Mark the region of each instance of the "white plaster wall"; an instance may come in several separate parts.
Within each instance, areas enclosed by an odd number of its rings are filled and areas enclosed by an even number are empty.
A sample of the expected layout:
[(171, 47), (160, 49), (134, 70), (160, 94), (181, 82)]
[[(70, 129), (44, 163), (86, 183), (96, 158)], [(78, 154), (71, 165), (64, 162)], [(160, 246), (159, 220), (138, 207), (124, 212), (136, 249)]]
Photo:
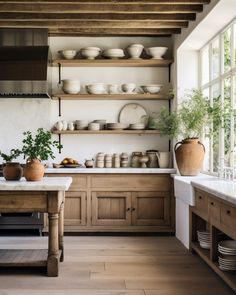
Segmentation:
[[(124, 105), (134, 101), (62, 101), (62, 116), (58, 117), (58, 101), (47, 100), (19, 99), (0, 99), (0, 117), (2, 124), (0, 124), (0, 149), (6, 152), (12, 148), (20, 147), (22, 138), (22, 131), (29, 130), (35, 131), (39, 127), (43, 127), (49, 130), (57, 120), (62, 120), (73, 121), (79, 119), (86, 119), (90, 121), (97, 119), (105, 119), (110, 122), (117, 122), (118, 118), (119, 112)], [(149, 135), (145, 136), (99, 135), (62, 135), (62, 143), (64, 147), (61, 154), (56, 153), (56, 158), (53, 162), (58, 162), (67, 156), (73, 157), (83, 162), (85, 158), (93, 158), (97, 152), (102, 151), (110, 153), (116, 152), (121, 153), (121, 152), (144, 151), (148, 149), (168, 150), (168, 138)], [(168, 79), (168, 68), (101, 68), (97, 67), (85, 68), (70, 67), (72, 68), (62, 68), (62, 79), (73, 78), (78, 78), (82, 85), (95, 82), (114, 83), (122, 84), (128, 82), (133, 82), (139, 85), (147, 83), (163, 83), (166, 90), (169, 86)], [(97, 46), (103, 48), (124, 48), (133, 43), (142, 43), (145, 47), (167, 45), (170, 49), (168, 55), (172, 56), (170, 38), (128, 38), (108, 37), (104, 38), (88, 37), (50, 37), (49, 42), (53, 58), (57, 57), (57, 51), (63, 49), (79, 49), (86, 46)], [(168, 106), (168, 102), (138, 101), (138, 103), (145, 107), (148, 113), (158, 111), (162, 105)], [(49, 77), (52, 82), (54, 93), (61, 90), (57, 88), (58, 78), (58, 71), (57, 67), (53, 67)], [(59, 138), (54, 134), (55, 139)]]

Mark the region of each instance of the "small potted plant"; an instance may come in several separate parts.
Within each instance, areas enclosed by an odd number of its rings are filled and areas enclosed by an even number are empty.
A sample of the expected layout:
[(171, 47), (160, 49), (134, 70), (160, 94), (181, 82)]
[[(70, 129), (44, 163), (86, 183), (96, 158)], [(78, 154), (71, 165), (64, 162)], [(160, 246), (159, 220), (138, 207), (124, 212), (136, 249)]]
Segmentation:
[(6, 154), (1, 151), (0, 150), (0, 155), (4, 161), (3, 166), (3, 175), (6, 180), (11, 180), (9, 181), (16, 180), (20, 180), (23, 174), (23, 170), (19, 162), (11, 162), (15, 159), (21, 154), (21, 151), (18, 149), (11, 149), (10, 152), (10, 154)]
[(58, 141), (53, 141), (51, 133), (48, 131), (44, 131), (43, 128), (38, 128), (35, 136), (33, 136), (31, 132), (27, 131), (23, 133), (24, 137), (23, 142), (22, 152), (26, 158), (26, 164), (24, 167), (24, 175), (27, 181), (38, 181), (42, 179), (44, 175), (45, 168), (41, 161), (45, 161), (50, 158), (55, 159), (54, 154), (52, 149), (55, 148), (59, 149), (62, 148)]

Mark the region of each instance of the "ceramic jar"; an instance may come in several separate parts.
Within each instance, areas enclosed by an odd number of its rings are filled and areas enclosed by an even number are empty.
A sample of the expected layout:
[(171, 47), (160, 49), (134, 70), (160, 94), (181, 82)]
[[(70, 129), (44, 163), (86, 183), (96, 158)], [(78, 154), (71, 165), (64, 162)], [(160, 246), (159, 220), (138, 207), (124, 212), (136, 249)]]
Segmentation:
[(134, 168), (138, 168), (140, 167), (140, 163), (139, 159), (141, 155), (142, 157), (142, 152), (133, 152), (131, 158), (131, 167)]
[(105, 157), (104, 153), (101, 153), (101, 152), (97, 154), (96, 163), (97, 168), (104, 168), (104, 155)]
[(94, 160), (92, 159), (87, 159), (86, 158), (85, 163), (86, 168), (93, 168), (94, 164)]
[(119, 154), (116, 154), (116, 152), (113, 156), (113, 167), (116, 168), (120, 168), (120, 164), (121, 166), (120, 162), (120, 158)]
[(128, 166), (129, 161), (128, 154), (126, 153), (122, 153), (121, 156), (121, 163), (120, 163), (122, 168), (127, 168)]
[(75, 128), (74, 122), (69, 122), (68, 125), (68, 130), (73, 131)]
[(147, 157), (148, 155), (149, 161), (147, 163), (147, 167), (150, 168), (157, 168), (158, 166), (158, 158), (157, 156), (158, 150), (147, 150), (146, 153)]
[(112, 155), (110, 154), (106, 154), (105, 157), (105, 168), (112, 168)]
[(143, 155), (139, 157), (139, 160), (141, 164), (141, 168), (147, 168), (147, 163), (149, 159), (149, 157), (145, 155)]
[(23, 175), (23, 170), (21, 166), (20, 167), (20, 163), (16, 162), (7, 162), (3, 167), (3, 175), (6, 180), (11, 181), (16, 180), (20, 180)]

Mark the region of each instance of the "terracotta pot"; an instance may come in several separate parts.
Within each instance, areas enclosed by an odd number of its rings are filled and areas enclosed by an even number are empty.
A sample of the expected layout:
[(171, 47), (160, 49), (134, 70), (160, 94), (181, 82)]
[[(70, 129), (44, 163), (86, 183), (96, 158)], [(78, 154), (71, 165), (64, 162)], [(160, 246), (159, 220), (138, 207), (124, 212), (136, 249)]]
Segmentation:
[(5, 179), (11, 181), (16, 180), (20, 180), (23, 175), (23, 170), (21, 166), (20, 167), (20, 163), (16, 162), (7, 162), (3, 167), (3, 175)]
[(174, 150), (175, 150), (176, 161), (180, 174), (184, 176), (195, 176), (199, 174), (202, 168), (204, 157), (205, 152), (205, 148), (203, 144), (200, 142), (198, 138), (195, 138), (191, 139), (185, 139), (181, 142), (176, 143)]
[(39, 181), (43, 178), (44, 174), (44, 169), (45, 171), (44, 165), (39, 161), (41, 160), (35, 159), (31, 159), (33, 160), (28, 160), (25, 166), (24, 167), (23, 172), (24, 170), (24, 177), (25, 177), (27, 181)]

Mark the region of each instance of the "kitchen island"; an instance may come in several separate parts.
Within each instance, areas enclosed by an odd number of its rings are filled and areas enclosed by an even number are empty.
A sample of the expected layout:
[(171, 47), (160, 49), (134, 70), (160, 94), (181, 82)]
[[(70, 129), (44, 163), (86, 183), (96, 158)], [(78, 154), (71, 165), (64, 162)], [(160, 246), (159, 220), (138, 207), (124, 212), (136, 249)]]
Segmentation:
[(65, 193), (69, 188), (72, 181), (72, 177), (55, 177), (49, 178), (45, 177), (41, 181), (33, 182), (27, 182), (24, 178), (20, 181), (7, 181), (3, 178), (0, 178), (0, 212), (6, 213), (35, 212), (48, 213), (48, 250), (10, 250), (6, 249), (0, 251), (0, 267), (21, 266), (32, 266), (47, 267), (47, 276), (58, 276), (59, 265), (59, 261), (63, 261), (63, 252), (64, 212), (64, 207)]

